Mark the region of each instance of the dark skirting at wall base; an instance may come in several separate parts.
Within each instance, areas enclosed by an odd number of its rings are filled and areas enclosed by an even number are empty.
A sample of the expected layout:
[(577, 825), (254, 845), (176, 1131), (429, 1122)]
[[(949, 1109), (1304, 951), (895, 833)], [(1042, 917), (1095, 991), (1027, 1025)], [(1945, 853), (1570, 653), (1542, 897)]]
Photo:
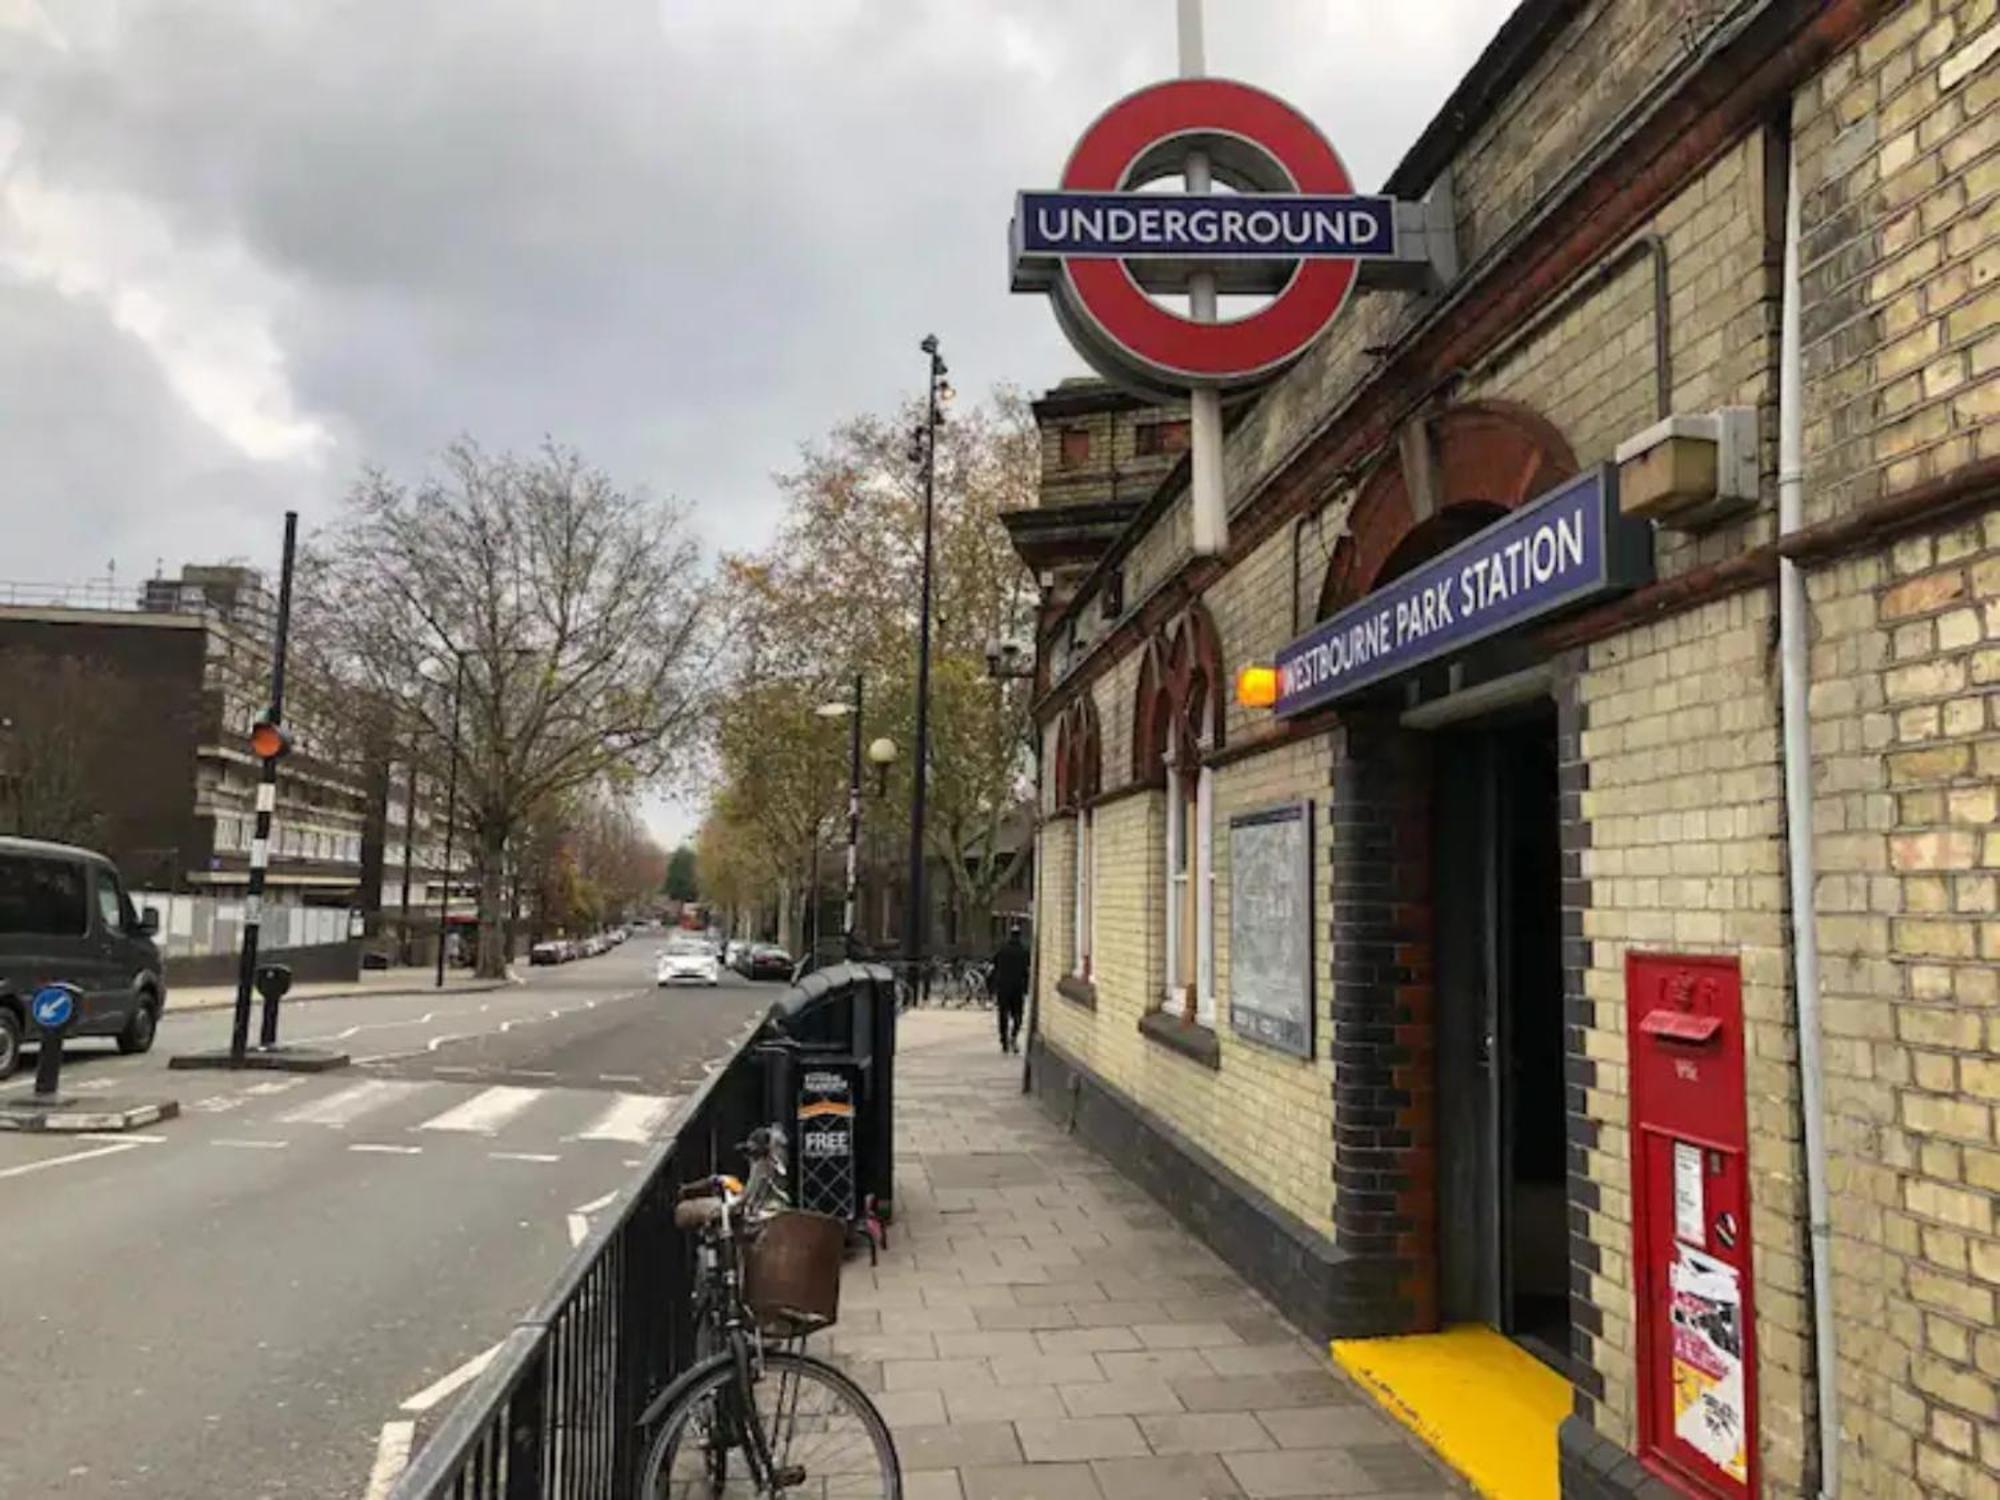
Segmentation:
[(1285, 1317), (1314, 1338), (1327, 1339), (1355, 1332), (1357, 1314), (1362, 1311), (1355, 1283), (1366, 1279), (1367, 1269), (1138, 1104), (1087, 1071), (1080, 1063), (1039, 1037), (1031, 1045), (1031, 1083), (1043, 1109), (1155, 1198), (1278, 1308)]
[(1643, 1467), (1638, 1459), (1574, 1414), (1564, 1419), (1558, 1428), (1560, 1500), (1682, 1500), (1682, 1493)]

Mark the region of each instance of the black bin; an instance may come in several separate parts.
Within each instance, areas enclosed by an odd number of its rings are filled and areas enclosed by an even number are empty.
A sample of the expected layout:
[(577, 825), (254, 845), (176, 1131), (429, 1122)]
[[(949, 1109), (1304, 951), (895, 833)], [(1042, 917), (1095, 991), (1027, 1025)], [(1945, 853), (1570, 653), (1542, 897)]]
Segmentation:
[(893, 975), (879, 964), (841, 963), (806, 974), (774, 1002), (767, 1018), (766, 1116), (784, 1122), (791, 1139), (791, 1157), (797, 1206), (854, 1222), (890, 1199), (893, 1164), (888, 1139), (893, 1081), (892, 1049), (879, 1046), (883, 1020), (893, 1025), (895, 1000)]

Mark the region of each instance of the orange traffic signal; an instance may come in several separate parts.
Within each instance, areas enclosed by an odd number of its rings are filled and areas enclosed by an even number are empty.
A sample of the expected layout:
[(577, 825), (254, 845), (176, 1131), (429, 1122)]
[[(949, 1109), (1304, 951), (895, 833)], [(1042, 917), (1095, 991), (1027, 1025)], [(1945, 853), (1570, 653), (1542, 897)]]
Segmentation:
[(290, 737), (283, 728), (267, 719), (260, 719), (253, 726), (250, 736), (250, 743), (253, 753), (262, 760), (274, 760), (288, 753), (291, 747)]

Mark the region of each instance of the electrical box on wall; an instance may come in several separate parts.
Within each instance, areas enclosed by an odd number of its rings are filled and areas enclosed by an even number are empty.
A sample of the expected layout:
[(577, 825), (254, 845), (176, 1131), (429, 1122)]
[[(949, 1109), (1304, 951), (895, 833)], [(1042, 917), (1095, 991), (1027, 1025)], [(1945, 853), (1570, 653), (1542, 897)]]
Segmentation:
[(1619, 504), (1624, 515), (1652, 520), (1674, 529), (1698, 529), (1753, 507), (1758, 499), (1760, 472), (1757, 415), (1753, 407), (1728, 407), (1711, 413), (1673, 415), (1617, 445)]
[(1741, 975), (1735, 958), (1629, 953), (1626, 967), (1632, 1167), (1632, 1222), (1641, 1461), (1691, 1494), (1722, 1500), (1746, 1500), (1757, 1492), (1756, 1364)]

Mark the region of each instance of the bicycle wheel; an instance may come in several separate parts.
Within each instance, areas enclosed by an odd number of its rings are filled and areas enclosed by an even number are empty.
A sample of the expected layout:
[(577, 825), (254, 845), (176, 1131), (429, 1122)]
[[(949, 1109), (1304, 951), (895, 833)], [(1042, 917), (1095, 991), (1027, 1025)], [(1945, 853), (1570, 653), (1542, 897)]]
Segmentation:
[(668, 1413), (649, 1451), (639, 1492), (643, 1500), (764, 1500), (796, 1490), (840, 1500), (901, 1500), (900, 1466), (887, 1425), (865, 1393), (837, 1368), (809, 1356), (779, 1350), (765, 1354), (762, 1375), (753, 1386), (754, 1419), (768, 1449), (771, 1471), (762, 1478), (735, 1368), (723, 1361), (692, 1385)]

